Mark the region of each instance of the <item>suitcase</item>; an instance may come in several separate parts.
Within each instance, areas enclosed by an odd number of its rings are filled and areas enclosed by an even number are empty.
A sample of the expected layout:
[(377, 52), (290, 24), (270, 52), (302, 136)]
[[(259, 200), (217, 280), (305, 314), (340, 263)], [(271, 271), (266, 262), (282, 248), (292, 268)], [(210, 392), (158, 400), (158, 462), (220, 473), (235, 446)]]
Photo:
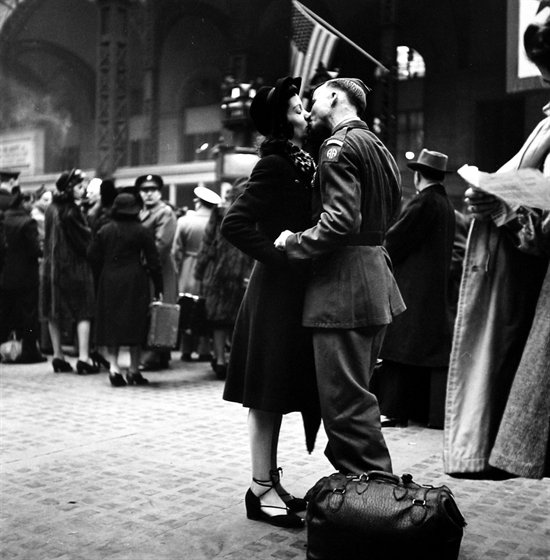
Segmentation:
[(180, 315), (180, 306), (176, 304), (170, 304), (159, 301), (154, 301), (149, 305), (150, 313), (150, 321), (147, 342), (147, 347), (151, 349), (176, 349), (178, 342), (178, 335)]

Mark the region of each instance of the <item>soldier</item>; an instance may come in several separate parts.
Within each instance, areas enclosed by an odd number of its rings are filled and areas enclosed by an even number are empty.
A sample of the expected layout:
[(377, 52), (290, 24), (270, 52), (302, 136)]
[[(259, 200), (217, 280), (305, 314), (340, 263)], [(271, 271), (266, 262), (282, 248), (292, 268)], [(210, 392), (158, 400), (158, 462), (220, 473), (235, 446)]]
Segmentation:
[(405, 307), (391, 270), (389, 257), (383, 245), (387, 224), (398, 209), (401, 197), (400, 176), (396, 163), (387, 149), (360, 118), (366, 106), (366, 95), (370, 90), (358, 79), (336, 78), (326, 82), (314, 91), (310, 120), (312, 131), (328, 127), (333, 134), (321, 145), (318, 168), (314, 183), (314, 226), (301, 233), (283, 232), (275, 242), (275, 247), (286, 251), (292, 262), (313, 259), (313, 275), (306, 292), (302, 324), (312, 329), (322, 415), (328, 438), (326, 454), (333, 466), (342, 472), (359, 474), (371, 470), (392, 471), (391, 460), (382, 434), (377, 400), (369, 390), (369, 382), (387, 326)]

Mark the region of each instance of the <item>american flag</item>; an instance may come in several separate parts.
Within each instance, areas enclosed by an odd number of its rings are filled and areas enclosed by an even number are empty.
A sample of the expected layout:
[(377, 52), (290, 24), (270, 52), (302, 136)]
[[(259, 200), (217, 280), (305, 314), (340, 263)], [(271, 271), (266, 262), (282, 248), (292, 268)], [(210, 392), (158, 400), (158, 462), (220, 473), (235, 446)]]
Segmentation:
[(291, 43), (291, 75), (295, 77), (302, 77), (302, 93), (315, 73), (320, 62), (328, 69), (331, 56), (338, 40), (337, 36), (309, 15), (302, 4), (296, 0), (292, 0), (291, 28), (292, 32)]

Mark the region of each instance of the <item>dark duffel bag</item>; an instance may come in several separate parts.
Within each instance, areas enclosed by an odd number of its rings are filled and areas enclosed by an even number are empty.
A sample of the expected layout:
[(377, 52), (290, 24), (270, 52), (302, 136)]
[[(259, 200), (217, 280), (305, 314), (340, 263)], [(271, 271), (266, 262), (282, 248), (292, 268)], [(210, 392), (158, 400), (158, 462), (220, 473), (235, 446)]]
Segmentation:
[(405, 474), (401, 477), (381, 471), (370, 471), (359, 476), (336, 473), (319, 480), (307, 494), (308, 505), (306, 518), (307, 532), (307, 560), (399, 560), (413, 558), (425, 560), (457, 560), (465, 522), (448, 487), (421, 486), (413, 482), (411, 475)]

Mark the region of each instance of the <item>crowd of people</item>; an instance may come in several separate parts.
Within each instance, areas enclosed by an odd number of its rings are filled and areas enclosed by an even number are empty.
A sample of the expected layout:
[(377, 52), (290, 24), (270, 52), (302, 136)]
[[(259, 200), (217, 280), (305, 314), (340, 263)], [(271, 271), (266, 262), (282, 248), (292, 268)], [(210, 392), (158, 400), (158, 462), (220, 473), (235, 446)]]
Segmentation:
[[(45, 354), (51, 354), (54, 373), (77, 371), (79, 375), (94, 374), (106, 368), (112, 386), (147, 383), (141, 372), (169, 367), (170, 350), (146, 347), (149, 318), (149, 304), (156, 299), (169, 303), (178, 303), (179, 287), (204, 299), (207, 305), (204, 351), (219, 379), (225, 378), (226, 358), (232, 329), (253, 261), (231, 246), (225, 247), (221, 241), (202, 240), (206, 232), (218, 230), (224, 206), (219, 195), (203, 186), (195, 188), (195, 209), (177, 208), (162, 200), (163, 180), (157, 175), (139, 176), (132, 187), (117, 188), (112, 180), (88, 179), (82, 171), (76, 168), (61, 174), (53, 188), (43, 186), (33, 193), (20, 190), (17, 172), (2, 171), (1, 204), (0, 304), (1, 322), (0, 344), (12, 337), (22, 342), (22, 350), (14, 360), (18, 363), (46, 362)], [(202, 349), (182, 331), (182, 360), (192, 360), (192, 354)], [(129, 349), (130, 366), (124, 379), (118, 360), (121, 346)], [(192, 244), (185, 241), (186, 223), (194, 223)], [(219, 295), (231, 298), (231, 304), (220, 312)], [(201, 260), (200, 280), (194, 277), (194, 264), (199, 256)], [(76, 354), (76, 365), (69, 362), (66, 353)], [(215, 274), (208, 272), (210, 261), (219, 269)], [(215, 207), (217, 219), (209, 219)], [(227, 257), (234, 252), (228, 266)], [(212, 338), (216, 349), (212, 355)]]
[[(162, 197), (163, 181), (157, 174), (138, 177), (133, 188), (117, 190), (111, 181), (91, 183), (85, 198), (85, 176), (76, 169), (61, 174), (54, 193), (40, 188), (34, 199), (18, 190), (0, 201), (7, 204), (2, 231), (7, 240), (0, 283), (2, 312), (11, 319), (3, 326), (2, 341), (12, 328), (21, 332), (28, 361), (43, 359), (38, 349), (38, 314), (48, 322), (56, 373), (74, 369), (63, 354), (64, 321), (75, 327), (78, 348), (77, 373), (97, 373), (103, 357), (113, 386), (148, 383), (141, 371), (169, 367), (170, 351), (143, 350), (149, 303), (154, 299), (177, 303), (179, 295), (202, 298), (211, 333), (184, 331), (181, 359), (209, 359), (219, 379), (226, 379), (223, 398), (249, 408), (248, 427), (251, 455), (251, 483), (245, 495), (247, 517), (282, 527), (302, 528), (306, 500), (292, 495), (282, 484), (277, 452), (283, 415), (292, 412), (302, 413), (307, 450), (312, 451), (322, 422), (329, 440), (324, 454), (337, 471), (356, 475), (370, 470), (393, 471), (382, 429), (415, 420), (445, 428), (444, 471), (457, 476), (524, 476), (538, 478), (548, 475), (550, 336), (550, 210), (508, 206), (503, 200), (471, 186), (466, 192), (470, 220), (454, 209), (445, 192), (448, 155), (425, 148), (409, 166), (414, 172), (415, 197), (403, 208), (400, 173), (393, 156), (362, 119), (370, 89), (357, 78), (333, 78), (315, 88), (308, 112), (299, 95), (301, 79), (288, 76), (259, 89), (250, 106), (250, 118), (262, 138), (258, 161), (249, 178), (234, 182), (225, 201), (205, 187), (195, 188), (195, 209), (180, 217)], [(550, 116), (535, 129), (520, 152), (501, 171), (535, 167), (550, 176)], [(526, 55), (537, 65), (544, 81), (550, 83), (550, 8), (545, 8), (523, 36)], [(120, 346), (130, 347), (131, 365), (124, 379), (117, 362)], [(14, 262), (13, 251), (25, 255), (27, 272), (18, 271), (23, 261)]]

